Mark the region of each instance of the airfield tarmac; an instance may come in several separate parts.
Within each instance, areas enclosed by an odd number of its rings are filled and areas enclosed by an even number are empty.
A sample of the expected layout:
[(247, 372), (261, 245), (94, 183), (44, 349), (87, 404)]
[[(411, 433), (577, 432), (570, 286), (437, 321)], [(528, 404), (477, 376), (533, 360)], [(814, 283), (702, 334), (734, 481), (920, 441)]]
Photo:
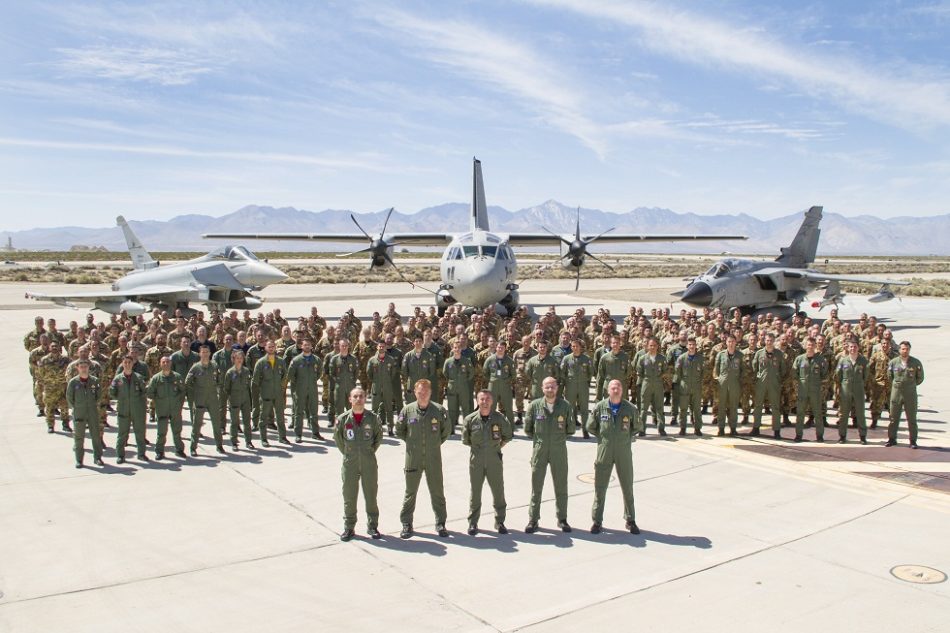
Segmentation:
[[(196, 459), (116, 465), (113, 450), (105, 451), (106, 467), (74, 470), (70, 439), (60, 432), (50, 437), (35, 413), (21, 340), (36, 314), (56, 317), (61, 327), (86, 313), (24, 300), (25, 284), (0, 284), (4, 347), (14, 350), (14, 361), (0, 368), (0, 391), (6, 404), (0, 434), (0, 631), (197, 631), (220, 630), (571, 631), (644, 626), (653, 631), (949, 630), (950, 583), (908, 582), (891, 573), (900, 565), (919, 565), (950, 573), (950, 439), (947, 435), (950, 302), (915, 298), (875, 305), (853, 296), (839, 310), (844, 319), (868, 311), (888, 320), (898, 339), (910, 339), (927, 372), (921, 395), (920, 451), (901, 446), (885, 449), (883, 429), (870, 433), (871, 446), (780, 442), (762, 438), (658, 438), (653, 427), (633, 446), (638, 537), (624, 532), (619, 490), (608, 490), (604, 534), (589, 535), (594, 441), (570, 441), (569, 512), (573, 533), (556, 531), (551, 483), (546, 483), (540, 533), (526, 535), (530, 444), (519, 431), (505, 450), (509, 536), (494, 534), (489, 491), (485, 490), (479, 536), (466, 535), (469, 490), (466, 449), (455, 435), (442, 447), (451, 538), (436, 537), (424, 487), (420, 492), (413, 539), (400, 541), (398, 515), (403, 493), (402, 447), (388, 437), (378, 452), (381, 541), (367, 540), (361, 507), (357, 540), (341, 543), (340, 455), (331, 444), (305, 439), (303, 444), (233, 452), (219, 460), (206, 438)], [(669, 292), (683, 286), (679, 279), (583, 280), (580, 292), (573, 292), (573, 280), (526, 281), (521, 300), (542, 310), (552, 302), (563, 315), (578, 306), (605, 306), (622, 318), (630, 304), (669, 305)], [(273, 286), (262, 294), (289, 319), (316, 305), (330, 319), (352, 305), (362, 319), (391, 300), (405, 317), (415, 305), (429, 306), (429, 294), (402, 284), (342, 284), (323, 286)], [(114, 445), (114, 422), (106, 441)]]

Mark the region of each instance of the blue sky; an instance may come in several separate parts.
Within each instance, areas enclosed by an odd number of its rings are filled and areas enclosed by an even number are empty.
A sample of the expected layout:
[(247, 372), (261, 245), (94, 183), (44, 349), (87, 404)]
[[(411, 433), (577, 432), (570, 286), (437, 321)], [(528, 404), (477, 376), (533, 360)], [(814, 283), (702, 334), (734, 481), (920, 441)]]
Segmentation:
[(224, 214), (248, 204), (376, 211), (393, 205), (405, 213), (444, 202), (469, 200), (471, 156), (482, 158), (489, 203), (516, 210), (553, 198), (567, 204), (620, 212), (644, 205), (708, 214), (745, 212), (765, 219), (819, 205), (844, 215), (930, 215), (950, 212), (950, 1), (765, 3), (727, 0), (649, 3), (596, 0), (544, 0), (456, 2), (257, 2), (6, 3), (0, 36), (0, 230), (63, 225), (106, 226), (120, 213), (134, 219), (166, 219), (182, 213)]

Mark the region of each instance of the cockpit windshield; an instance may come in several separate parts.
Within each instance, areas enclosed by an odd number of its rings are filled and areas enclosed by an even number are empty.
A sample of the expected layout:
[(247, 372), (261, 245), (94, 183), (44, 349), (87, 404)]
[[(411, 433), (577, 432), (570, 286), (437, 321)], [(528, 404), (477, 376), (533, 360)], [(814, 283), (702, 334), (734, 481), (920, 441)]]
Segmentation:
[(232, 261), (247, 260), (254, 261), (258, 261), (258, 258), (244, 246), (223, 246), (209, 253), (208, 257), (212, 259), (222, 259)]
[(716, 278), (722, 277), (730, 273), (742, 270), (750, 266), (749, 260), (743, 260), (732, 258), (728, 258), (720, 261), (713, 265), (710, 269), (706, 271), (705, 276)]

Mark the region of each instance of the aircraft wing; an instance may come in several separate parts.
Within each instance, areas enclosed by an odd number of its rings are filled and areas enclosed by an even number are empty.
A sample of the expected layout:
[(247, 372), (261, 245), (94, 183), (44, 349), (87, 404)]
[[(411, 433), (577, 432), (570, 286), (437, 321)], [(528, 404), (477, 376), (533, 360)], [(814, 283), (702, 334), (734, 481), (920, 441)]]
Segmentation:
[(779, 278), (802, 279), (815, 284), (826, 284), (833, 281), (841, 282), (860, 283), (875, 285), (908, 286), (910, 282), (906, 281), (871, 277), (831, 274), (822, 273), (817, 271), (777, 267), (763, 269), (756, 272), (756, 276), (767, 276), (775, 280)]
[[(586, 242), (596, 238), (596, 243), (617, 243), (675, 241), (704, 241), (727, 240), (747, 240), (748, 236), (738, 235), (695, 235), (673, 234), (619, 234), (609, 233), (598, 236), (594, 235), (582, 235), (581, 239)], [(572, 234), (556, 235), (549, 233), (509, 233), (508, 238), (511, 246), (557, 246), (561, 244), (561, 237), (569, 241), (575, 238)]]
[[(356, 233), (352, 234), (286, 233), (209, 233), (202, 236), (207, 239), (226, 239), (234, 241), (252, 240), (271, 240), (310, 241), (326, 243), (366, 244), (369, 240), (366, 235)], [(455, 233), (386, 233), (385, 239), (391, 245), (438, 246), (444, 246), (454, 238)]]
[(79, 305), (92, 305), (101, 302), (133, 300), (140, 297), (146, 297), (153, 298), (185, 292), (195, 289), (188, 286), (166, 285), (156, 285), (139, 286), (132, 291), (114, 291), (110, 290), (55, 294), (27, 292), (25, 297), (40, 301), (48, 301), (68, 307), (75, 307)]

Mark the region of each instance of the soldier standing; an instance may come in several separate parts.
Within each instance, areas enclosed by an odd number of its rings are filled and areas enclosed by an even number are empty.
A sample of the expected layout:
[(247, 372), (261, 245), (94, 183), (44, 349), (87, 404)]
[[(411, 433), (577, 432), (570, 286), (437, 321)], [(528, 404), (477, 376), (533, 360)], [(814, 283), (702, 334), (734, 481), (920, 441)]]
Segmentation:
[(245, 355), (242, 350), (236, 349), (231, 352), (231, 366), (224, 374), (222, 386), (222, 407), (227, 406), (229, 410), (231, 444), (234, 449), (238, 449), (239, 421), (242, 427), (246, 448), (253, 449), (251, 421), (251, 397), (253, 378), (251, 371), (244, 364)]
[(331, 409), (334, 418), (338, 416), (349, 407), (349, 393), (356, 387), (359, 373), (358, 361), (355, 356), (349, 354), (350, 342), (339, 333), (338, 337), (339, 343), (339, 353), (333, 356), (329, 361), (328, 370), (333, 389), (331, 405)]
[(736, 336), (731, 333), (726, 336), (726, 349), (719, 352), (716, 358), (713, 371), (713, 376), (719, 386), (718, 412), (717, 419), (719, 436), (725, 435), (724, 428), (727, 416), (729, 423), (731, 436), (737, 436), (738, 408), (742, 375), (744, 371), (744, 365), (742, 359), (742, 352), (736, 349)]
[(74, 414), (75, 428), (73, 432), (75, 463), (75, 468), (81, 468), (83, 464), (85, 435), (88, 426), (92, 442), (94, 463), (99, 466), (103, 466), (102, 455), (103, 449), (99, 427), (100, 415), (98, 403), (100, 399), (100, 385), (98, 379), (89, 373), (89, 360), (80, 359), (78, 363), (78, 375), (72, 378), (66, 386), (66, 399)]
[(525, 434), (533, 440), (532, 456), (530, 460), (532, 489), (529, 507), (529, 520), (524, 532), (531, 533), (537, 532), (540, 515), (540, 506), (544, 483), (549, 464), (555, 492), (555, 498), (558, 527), (564, 532), (570, 532), (571, 528), (567, 521), (567, 478), (568, 472), (567, 437), (575, 434), (574, 410), (567, 400), (558, 396), (558, 381), (553, 377), (548, 377), (542, 382), (543, 397), (532, 401), (528, 406), (525, 424)]
[(521, 339), (522, 347), (514, 352), (512, 356), (516, 370), (516, 375), (514, 383), (514, 406), (517, 413), (516, 425), (523, 425), (524, 407), (525, 398), (533, 399), (538, 396), (531, 395), (531, 382), (527, 374), (527, 366), (530, 360), (538, 354), (531, 345), (531, 339), (530, 335), (524, 335)]
[(702, 436), (702, 416), (701, 409), (705, 359), (699, 352), (696, 339), (690, 337), (687, 341), (687, 352), (678, 356), (674, 369), (674, 389), (678, 396), (679, 410), (673, 412), (674, 418), (678, 415), (680, 428), (679, 435), (686, 436), (687, 413), (691, 414), (695, 436)]
[(892, 385), (890, 399), (888, 434), (888, 440), (885, 446), (894, 446), (897, 442), (897, 434), (902, 412), (906, 414), (911, 448), (916, 449), (918, 432), (917, 421), (917, 387), (924, 381), (924, 371), (921, 363), (917, 358), (910, 356), (911, 345), (909, 341), (901, 341), (900, 346), (899, 356), (891, 360), (888, 366), (888, 373)]
[(781, 391), (785, 376), (786, 361), (783, 353), (774, 347), (774, 335), (768, 332), (765, 336), (765, 347), (755, 352), (752, 361), (752, 371), (755, 375), (753, 429), (750, 435), (759, 437), (763, 406), (766, 399), (769, 403), (772, 419), (773, 437), (777, 439), (781, 438)]
[[(592, 363), (588, 356), (583, 353), (584, 345), (582, 341), (576, 339), (571, 342), (572, 353), (568, 355), (561, 361), (560, 374), (564, 392), (564, 397), (570, 406), (573, 413), (580, 416), (580, 424), (585, 438), (589, 438), (589, 434), (583, 422), (586, 420), (589, 408), (589, 394), (590, 382), (593, 375), (593, 368)], [(571, 423), (577, 425), (576, 421), (572, 418)]]
[(182, 409), (185, 398), (185, 387), (181, 376), (171, 369), (171, 360), (169, 356), (163, 356), (159, 362), (159, 370), (149, 381), (146, 388), (146, 394), (151, 401), (156, 414), (157, 422), (157, 439), (155, 447), (156, 459), (163, 460), (168, 428), (170, 424), (172, 430), (173, 442), (177, 456), (184, 458), (185, 454), (182, 436)]
[(489, 390), (482, 390), (477, 394), (478, 410), (465, 417), (462, 426), (462, 443), (470, 448), (469, 469), (471, 488), (468, 534), (473, 536), (478, 533), (478, 521), (481, 511), (482, 488), (486, 477), (492, 494), (495, 515), (495, 530), (500, 534), (506, 534), (507, 530), (504, 524), (506, 516), (506, 502), (504, 492), (502, 449), (512, 438), (512, 427), (509, 420), (498, 412), (493, 410), (492, 395)]
[(382, 441), (382, 429), (379, 418), (372, 411), (365, 409), (365, 391), (357, 386), (350, 393), (351, 408), (340, 415), (333, 434), (334, 443), (343, 455), (342, 472), (342, 488), (344, 503), (344, 528), (340, 537), (344, 542), (353, 539), (357, 516), (358, 490), (362, 486), (368, 524), (367, 531), (373, 540), (381, 537), (378, 528), (379, 511), (377, 501), (378, 473), (376, 453)]
[(638, 417), (638, 413), (635, 406), (627, 400), (622, 399), (623, 385), (620, 380), (614, 379), (608, 383), (608, 398), (599, 401), (591, 412), (586, 424), (588, 431), (599, 440), (594, 464), (595, 474), (595, 492), (592, 510), (592, 525), (590, 530), (592, 534), (599, 534), (601, 530), (606, 490), (610, 481), (611, 471), (616, 470), (623, 500), (624, 516), (627, 530), (633, 534), (641, 533), (635, 521), (634, 497), (632, 488), (633, 482), (632, 447)]
[(472, 396), (475, 373), (475, 368), (471, 358), (462, 354), (462, 342), (456, 338), (452, 345), (452, 354), (443, 364), (442, 373), (446, 381), (447, 412), (449, 421), (453, 428), (458, 422), (460, 412), (463, 417), (468, 416), (473, 410)]
[(888, 409), (891, 388), (890, 375), (888, 371), (889, 362), (899, 354), (893, 348), (891, 339), (882, 339), (881, 343), (873, 352), (869, 361), (869, 367), (871, 392), (870, 399), (871, 427), (876, 429), (881, 412)]
[(498, 341), (495, 346), (495, 354), (487, 357), (483, 365), (483, 370), (488, 382), (488, 388), (498, 409), (504, 413), (510, 424), (514, 425), (513, 404), (513, 388), (517, 372), (514, 362), (510, 357), (506, 355), (507, 347), (505, 341)]
[(312, 342), (308, 339), (304, 339), (302, 343), (302, 352), (291, 360), (288, 369), (288, 380), (293, 401), (293, 423), (296, 443), (302, 443), (303, 425), (303, 419), (305, 415), (314, 439), (323, 440), (319, 427), (318, 412), (318, 387), (317, 382), (322, 372), (322, 363), (320, 358), (312, 353)]
[(441, 446), (451, 434), (452, 427), (442, 406), (430, 400), (432, 385), (427, 379), (421, 379), (416, 383), (414, 391), (415, 401), (402, 408), (396, 426), (396, 435), (406, 443), (405, 467), (406, 490), (400, 517), (402, 528), (400, 538), (407, 539), (413, 535), (413, 519), (418, 488), (424, 473), (435, 517), (436, 531), (441, 538), (449, 536), (445, 526), (447, 515), (443, 484)]
[(858, 427), (861, 444), (867, 444), (866, 436), (867, 430), (865, 415), (865, 386), (869, 381), (868, 360), (859, 353), (859, 345), (856, 339), (846, 344), (846, 354), (840, 357), (837, 361), (834, 373), (839, 399), (838, 423), (839, 443), (845, 443), (847, 438), (847, 426), (849, 418), (854, 414)]
[(146, 408), (146, 384), (141, 375), (133, 371), (133, 358), (130, 354), (122, 359), (122, 370), (112, 381), (110, 387), (110, 397), (117, 401), (116, 407), (118, 424), (118, 433), (116, 445), (117, 463), (121, 464), (125, 462), (125, 448), (129, 437), (130, 427), (134, 433), (138, 459), (145, 461), (150, 461), (146, 454), (145, 426)]
[(653, 410), (654, 417), (660, 436), (666, 436), (664, 408), (664, 390), (663, 375), (667, 367), (667, 360), (659, 351), (659, 345), (656, 337), (651, 337), (647, 342), (647, 352), (638, 355), (635, 366), (641, 406), (640, 414), (639, 434), (645, 435), (646, 422), (649, 411)]
[(50, 345), (48, 336), (44, 333), (38, 337), (38, 344), (30, 350), (28, 361), (30, 373), (33, 383), (33, 390), (34, 400), (38, 409), (37, 417), (45, 417), (45, 405), (43, 401), (43, 384), (40, 378), (40, 373), (38, 367), (39, 360), (48, 354)]
[(817, 442), (823, 442), (824, 420), (823, 381), (828, 372), (828, 368), (824, 358), (816, 353), (816, 341), (814, 337), (807, 337), (806, 342), (805, 353), (798, 355), (792, 365), (792, 372), (796, 378), (798, 394), (796, 408), (796, 429), (795, 442), (803, 442), (803, 435), (805, 412), (809, 406), (815, 418)]
[(48, 433), (54, 433), (54, 416), (57, 408), (60, 412), (63, 432), (72, 433), (69, 421), (69, 409), (65, 394), (67, 384), (65, 371), (70, 362), (68, 358), (61, 353), (61, 344), (55, 340), (50, 343), (49, 353), (39, 359), (37, 363), (37, 373), (42, 389), (42, 398), (44, 402)]
[(413, 342), (413, 349), (403, 356), (401, 368), (401, 378), (407, 404), (414, 400), (413, 387), (418, 380), (425, 378), (435, 387), (438, 383), (437, 370), (435, 364), (435, 360), (429, 352), (423, 348), (423, 333), (419, 332), (414, 335)]
[(393, 405), (393, 396), (392, 392), (394, 380), (398, 380), (399, 369), (394, 359), (389, 356), (385, 347), (381, 345), (376, 348), (376, 354), (367, 361), (365, 373), (368, 381), (371, 386), (372, 404), (372, 410), (379, 419), (381, 424), (385, 423), (390, 437), (394, 436)]
[(276, 356), (276, 345), (274, 341), (267, 341), (265, 348), (266, 355), (257, 362), (252, 373), (252, 394), (256, 393), (260, 408), (260, 420), (258, 425), (263, 447), (269, 447), (268, 434), (269, 425), (273, 423), (277, 427), (279, 442), (288, 443), (283, 409), (278, 407), (286, 392), (287, 370), (284, 361)]
[(204, 413), (207, 412), (210, 419), (217, 452), (221, 454), (225, 453), (223, 445), (223, 432), (220, 414), (220, 402), (221, 374), (217, 367), (210, 360), (211, 354), (209, 345), (202, 345), (199, 349), (199, 361), (190, 367), (185, 378), (185, 386), (188, 399), (193, 404), (192, 417), (192, 430), (190, 446), (190, 452), (192, 456), (197, 456), (197, 450), (203, 423)]

